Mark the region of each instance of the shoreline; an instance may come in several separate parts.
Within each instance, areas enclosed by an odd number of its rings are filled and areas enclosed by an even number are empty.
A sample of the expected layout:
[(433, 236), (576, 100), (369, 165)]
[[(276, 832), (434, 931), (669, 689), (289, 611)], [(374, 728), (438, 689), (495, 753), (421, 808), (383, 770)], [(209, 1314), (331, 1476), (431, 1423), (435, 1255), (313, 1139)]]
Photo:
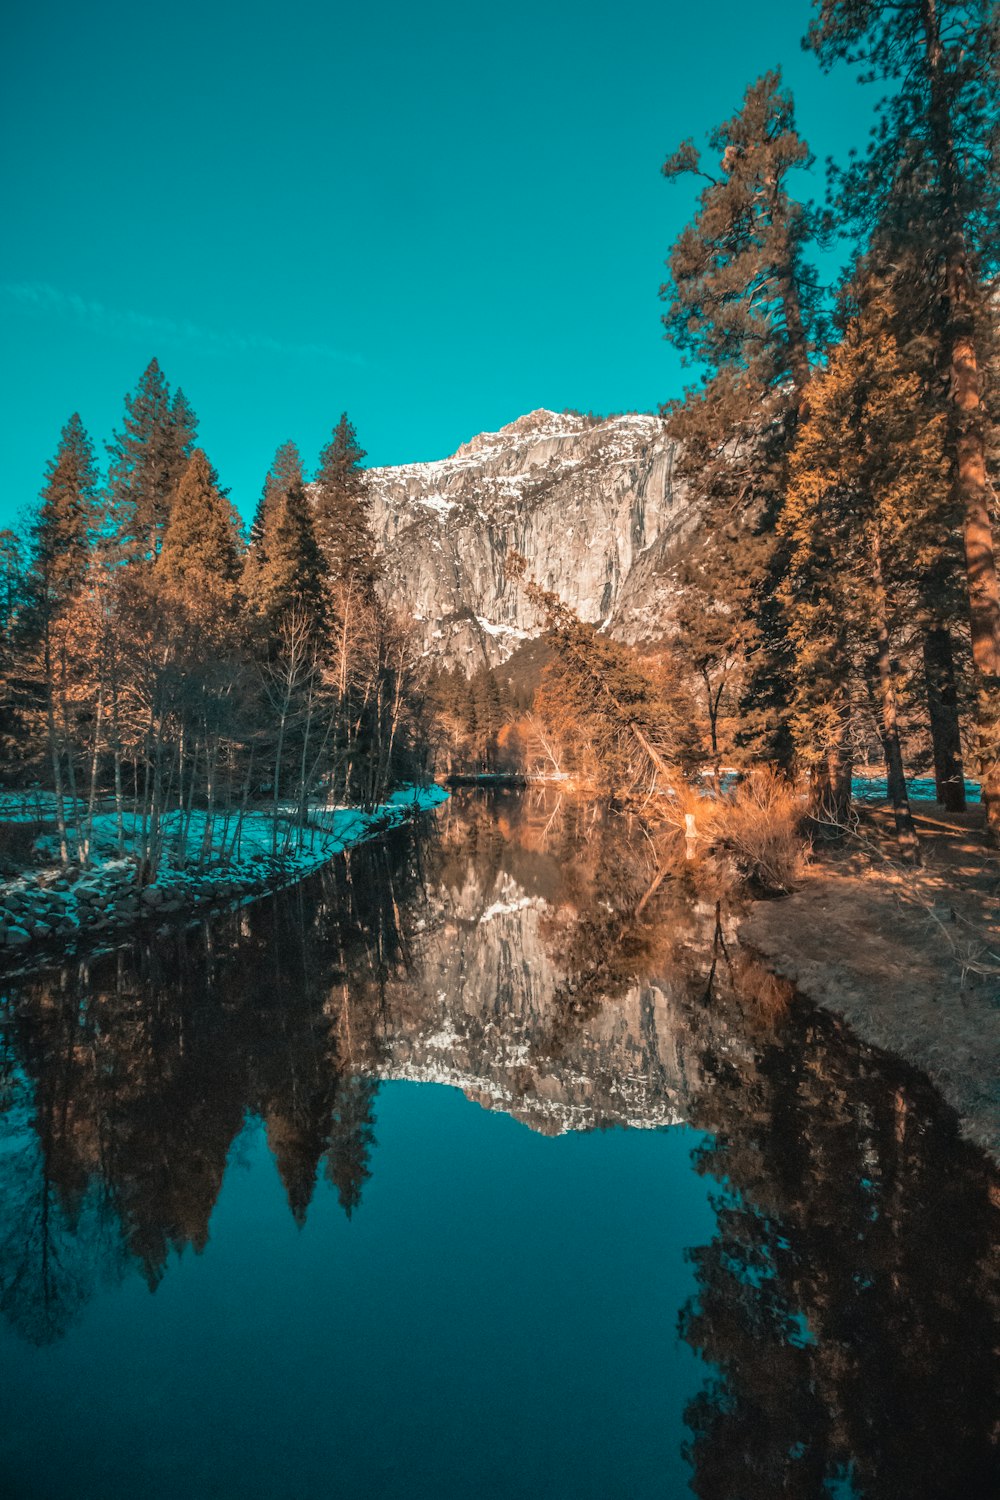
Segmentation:
[[(969, 818), (950, 817), (936, 809), (916, 816), (926, 862), (914, 871), (882, 860), (867, 863), (856, 857), (821, 857), (807, 871), (795, 892), (779, 899), (755, 901), (738, 926), (739, 939), (809, 1001), (845, 1019), (862, 1040), (899, 1057), (924, 1072), (958, 1116), (962, 1134), (1000, 1163), (1000, 884), (1000, 861), (983, 843)], [(875, 836), (886, 831), (873, 819)]]
[(55, 865), (29, 870), (0, 884), (0, 972), (14, 974), (14, 965), (42, 963), (71, 957), (83, 946), (141, 931), (162, 920), (215, 914), (273, 894), (310, 876), (340, 854), (438, 808), (451, 794), (435, 783), (426, 786), (401, 788), (386, 802), (367, 812), (359, 808), (315, 809), (308, 844), (304, 838), (299, 848), (274, 855), (263, 845), (272, 839), (270, 815), (253, 812), (246, 817), (246, 856), (211, 859), (194, 867), (175, 866), (165, 857), (155, 880), (140, 890), (135, 881), (135, 862), (128, 857), (105, 858), (82, 870)]

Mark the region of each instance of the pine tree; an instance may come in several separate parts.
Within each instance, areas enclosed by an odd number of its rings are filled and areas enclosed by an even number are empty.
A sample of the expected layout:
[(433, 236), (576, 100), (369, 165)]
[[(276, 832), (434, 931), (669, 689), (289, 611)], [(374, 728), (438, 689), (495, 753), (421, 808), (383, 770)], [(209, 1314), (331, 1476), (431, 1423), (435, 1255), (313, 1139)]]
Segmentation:
[[(170, 427), (177, 465), (180, 470), (193, 454), (197, 439), (198, 420), (193, 408), (182, 389), (178, 387), (170, 401)], [(218, 479), (213, 469), (213, 483), (218, 484)]]
[(357, 440), (356, 432), (345, 411), (341, 416), (326, 447), (322, 451), (314, 488), (316, 534), (327, 560), (330, 575), (335, 584), (357, 584), (363, 597), (371, 597), (379, 574), (371, 526), (367, 474), (361, 465), (366, 455)]
[(746, 664), (760, 639), (754, 617), (753, 598), (739, 592), (747, 577), (730, 566), (723, 569), (724, 586), (720, 587), (718, 568), (724, 544), (731, 539), (725, 534), (707, 546), (702, 538), (693, 553), (681, 559), (675, 573), (680, 590), (675, 613), (676, 631), (670, 642), (675, 655), (698, 684), (697, 695), (704, 706), (713, 775), (719, 784), (723, 749), (720, 730), (724, 706), (735, 708)]
[(305, 481), (301, 457), (296, 445), (290, 440), (279, 446), (265, 480), (260, 499), (250, 528), (249, 543), (251, 547), (259, 546), (264, 532), (266, 515), (277, 499), (285, 493), (293, 484), (304, 485)]
[(323, 631), (328, 612), (327, 571), (325, 559), (316, 538), (309, 499), (301, 483), (293, 482), (274, 502), (263, 518), (262, 536), (256, 547), (250, 549), (243, 575), (243, 591), (251, 607), (274, 627), (289, 610), (297, 607), (305, 612), (315, 630)]
[(33, 553), (29, 578), (29, 603), (24, 624), (29, 663), (24, 684), (44, 724), (44, 741), (53, 779), (61, 861), (67, 864), (70, 851), (67, 835), (67, 794), (72, 810), (76, 805), (73, 752), (75, 667), (71, 645), (74, 635), (73, 609), (84, 594), (89, 566), (89, 540), (94, 518), (98, 480), (92, 446), (78, 415), (74, 414), (63, 429), (55, 457), (49, 464), (36, 518), (31, 529)]
[(26, 584), (23, 548), (17, 533), (5, 527), (0, 532), (0, 768), (24, 763), (24, 727), (20, 721), (18, 700), (23, 696), (23, 687), (19, 678), (15, 645), (20, 620), (26, 604)]
[(862, 67), (864, 76), (888, 83), (868, 152), (839, 177), (837, 206), (843, 216), (890, 258), (900, 246), (923, 264), (926, 322), (936, 329), (941, 371), (948, 384), (949, 443), (956, 505), (961, 512), (973, 660), (977, 677), (979, 756), (989, 827), (1000, 838), (1000, 591), (992, 526), (986, 456), (988, 419), (985, 350), (992, 338), (993, 313), (985, 293), (1000, 263), (1000, 187), (995, 169), (1000, 136), (1000, 77), (996, 64), (1000, 39), (1000, 9), (989, 0), (900, 0), (891, 6), (872, 0), (820, 0), (806, 42), (827, 69), (839, 61)]
[(24, 590), (25, 586), (23, 550), (18, 534), (7, 527), (0, 531), (0, 637), (8, 638), (19, 615), (24, 606)]
[(488, 666), (483, 666), (470, 681), (475, 720), (474, 749), (478, 770), (489, 773), (495, 770), (498, 736), (504, 721), (504, 714), (499, 687), (495, 674)]
[(88, 570), (91, 535), (95, 520), (98, 478), (92, 445), (78, 414), (74, 413), (62, 430), (57, 451), (48, 467), (39, 510), (32, 527), (33, 554), (33, 589), (36, 605), (55, 612), (64, 607), (82, 586)]
[(196, 416), (180, 390), (171, 397), (169, 386), (157, 361), (153, 359), (142, 375), (135, 393), (126, 397), (123, 427), (109, 445), (109, 502), (115, 542), (122, 558), (128, 561), (154, 560), (159, 552), (169, 516), (170, 503), (195, 445)]
[[(813, 227), (811, 214), (792, 194), (790, 176), (811, 163), (809, 148), (796, 130), (793, 101), (773, 71), (749, 87), (739, 113), (712, 132), (708, 144), (719, 165), (709, 173), (692, 141), (685, 141), (663, 166), (668, 180), (691, 174), (706, 180), (694, 219), (675, 241), (668, 262), (669, 278), (660, 293), (669, 306), (663, 318), (668, 337), (704, 372), (701, 385), (664, 409), (669, 432), (679, 442), (678, 467), (705, 514), (706, 567), (719, 595), (738, 599), (744, 612), (742, 627), (731, 621), (736, 639), (744, 632), (755, 646), (742, 715), (746, 735), (781, 761), (788, 757), (782, 629), (774, 594), (784, 563), (773, 532), (785, 489), (788, 456), (806, 403), (812, 351), (818, 328), (819, 293), (805, 254)], [(819, 789), (821, 798), (843, 798), (849, 786), (841, 775), (834, 786)]]
[[(687, 140), (664, 162), (663, 173), (671, 181), (687, 174), (708, 178), (693, 222), (677, 237), (668, 262), (670, 277), (660, 294), (670, 304), (662, 319), (669, 338), (690, 358), (705, 364), (711, 376), (725, 374), (744, 392), (777, 398), (775, 415), (782, 416), (786, 400), (801, 406), (810, 375), (810, 322), (815, 313), (818, 289), (803, 255), (811, 232), (810, 215), (790, 194), (789, 174), (812, 164), (811, 152), (796, 130), (792, 97), (781, 88), (780, 73), (771, 71), (748, 88), (739, 113), (712, 132), (708, 144), (719, 160), (716, 176), (705, 172), (694, 142)], [(728, 424), (720, 434), (725, 441), (735, 430)], [(727, 392), (708, 389), (720, 401)]]
[(214, 481), (212, 468), (202, 450), (195, 449), (189, 460), (171, 503), (169, 519), (156, 565), (156, 575), (169, 591), (199, 611), (209, 604), (230, 609), (234, 606), (242, 565), (242, 553), (239, 518), (230, 501), (221, 495)]

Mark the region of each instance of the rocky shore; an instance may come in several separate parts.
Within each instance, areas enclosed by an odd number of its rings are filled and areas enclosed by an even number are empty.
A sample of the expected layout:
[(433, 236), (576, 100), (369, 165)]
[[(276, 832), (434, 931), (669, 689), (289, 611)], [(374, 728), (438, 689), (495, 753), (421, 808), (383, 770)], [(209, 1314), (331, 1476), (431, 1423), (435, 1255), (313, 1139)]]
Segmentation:
[(27, 870), (0, 885), (0, 963), (4, 965), (48, 952), (71, 952), (82, 943), (90, 943), (139, 924), (152, 924), (187, 913), (196, 914), (242, 903), (299, 881), (346, 848), (371, 838), (442, 802), (448, 795), (441, 787), (406, 788), (388, 803), (369, 812), (353, 809), (317, 810), (312, 824), (295, 847), (276, 854), (271, 851), (272, 825), (266, 814), (248, 814), (243, 828), (240, 857), (217, 857), (178, 867), (167, 850), (155, 880), (140, 887), (135, 858), (107, 856), (106, 846), (89, 869), (48, 866)]

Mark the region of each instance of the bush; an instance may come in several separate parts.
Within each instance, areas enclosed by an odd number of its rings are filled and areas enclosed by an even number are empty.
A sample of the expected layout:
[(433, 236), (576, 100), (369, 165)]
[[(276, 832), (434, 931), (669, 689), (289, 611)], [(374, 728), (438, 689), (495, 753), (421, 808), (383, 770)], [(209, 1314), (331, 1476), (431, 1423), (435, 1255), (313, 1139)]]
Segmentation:
[(804, 859), (805, 847), (800, 831), (803, 814), (801, 802), (789, 781), (770, 766), (753, 768), (719, 804), (713, 821), (717, 836), (730, 851), (740, 874), (748, 883), (766, 894), (785, 894), (791, 891)]

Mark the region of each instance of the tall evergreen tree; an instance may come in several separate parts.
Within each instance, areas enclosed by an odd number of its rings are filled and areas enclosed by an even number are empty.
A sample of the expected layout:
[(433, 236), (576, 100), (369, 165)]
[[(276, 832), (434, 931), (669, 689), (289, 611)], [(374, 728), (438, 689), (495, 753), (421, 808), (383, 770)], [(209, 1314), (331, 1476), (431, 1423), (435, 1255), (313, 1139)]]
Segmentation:
[(92, 446), (78, 415), (74, 414), (63, 428), (57, 452), (48, 467), (36, 517), (31, 528), (33, 547), (25, 628), (30, 660), (25, 681), (28, 699), (40, 712), (55, 796), (61, 860), (65, 865), (69, 857), (65, 796), (68, 792), (73, 807), (76, 801), (72, 739), (74, 724), (71, 682), (71, 642), (75, 633), (70, 617), (85, 588), (89, 564), (89, 543), (94, 514), (98, 479)]
[[(783, 626), (776, 613), (775, 588), (783, 563), (773, 532), (785, 488), (788, 456), (805, 405), (820, 296), (805, 254), (812, 228), (811, 214), (792, 192), (791, 174), (812, 162), (809, 148), (797, 131), (792, 100), (774, 71), (750, 86), (738, 113), (711, 133), (708, 144), (717, 167), (707, 170), (693, 142), (685, 141), (663, 166), (669, 180), (690, 174), (705, 180), (694, 218), (674, 243), (661, 296), (669, 304), (663, 318), (666, 334), (703, 373), (701, 384), (664, 410), (670, 434), (679, 441), (679, 467), (706, 514), (709, 564), (720, 593), (739, 600), (747, 615), (742, 632), (731, 620), (735, 639), (744, 633), (755, 645), (743, 716), (747, 730), (778, 759), (787, 759), (786, 689), (782, 661)], [(846, 790), (843, 766), (827, 766), (816, 794), (823, 803), (841, 803)]]
[(195, 449), (182, 476), (171, 505), (169, 519), (156, 565), (156, 576), (172, 591), (196, 605), (211, 601), (232, 607), (243, 562), (239, 518), (230, 501), (222, 495), (214, 482), (212, 469), (202, 449)]
[(0, 530), (0, 769), (24, 763), (24, 726), (20, 723), (17, 700), (21, 696), (15, 639), (21, 617), (26, 605), (25, 564), (21, 540), (13, 530), (6, 528)]
[(115, 542), (122, 558), (128, 561), (154, 560), (158, 555), (168, 520), (171, 501), (195, 444), (197, 423), (195, 414), (180, 390), (171, 396), (169, 386), (155, 357), (145, 370), (135, 392), (126, 398), (122, 430), (109, 445), (109, 502)]
[(8, 637), (18, 616), (24, 605), (24, 560), (21, 542), (16, 532), (7, 527), (0, 531), (0, 637)]
[(304, 485), (305, 481), (301, 457), (296, 445), (290, 440), (279, 446), (266, 476), (262, 492), (250, 528), (249, 543), (252, 548), (259, 545), (264, 533), (266, 515), (275, 502), (294, 484)]
[(274, 627), (292, 607), (302, 608), (316, 630), (322, 630), (328, 615), (327, 570), (325, 559), (316, 538), (311, 505), (302, 483), (293, 482), (275, 501), (265, 514), (260, 542), (249, 550), (243, 576), (243, 590), (251, 607)]
[(366, 454), (358, 442), (356, 432), (345, 411), (340, 417), (330, 441), (322, 451), (314, 488), (316, 534), (327, 560), (331, 578), (336, 583), (357, 583), (364, 595), (371, 596), (378, 573), (371, 527), (367, 476), (362, 464)]
[[(804, 256), (811, 231), (810, 215), (791, 193), (789, 174), (812, 163), (811, 153), (796, 129), (793, 101), (775, 70), (749, 86), (739, 112), (711, 133), (708, 146), (719, 162), (714, 174), (705, 171), (695, 143), (688, 139), (664, 162), (663, 173), (670, 181), (689, 174), (706, 179), (694, 221), (681, 232), (668, 258), (669, 279), (660, 291), (669, 308), (662, 318), (670, 340), (709, 371), (703, 394), (719, 407), (725, 397), (770, 395), (775, 404), (769, 416), (784, 420), (787, 400), (796, 408), (802, 404), (810, 372), (810, 327), (817, 305), (816, 282)], [(746, 410), (738, 407), (721, 433), (723, 439), (746, 428)], [(728, 385), (712, 385), (712, 377), (728, 376)]]
[(865, 76), (888, 84), (868, 151), (839, 177), (838, 206), (847, 219), (891, 256), (900, 245), (923, 262), (927, 321), (937, 332), (941, 372), (947, 381), (952, 481), (962, 524), (973, 660), (977, 678), (980, 769), (990, 828), (1000, 838), (1000, 596), (986, 463), (988, 410), (986, 349), (992, 340), (994, 313), (985, 291), (1000, 266), (1000, 180), (995, 172), (1000, 135), (1000, 8), (990, 0), (899, 0), (891, 5), (875, 0), (817, 0), (817, 13), (805, 40), (826, 68), (843, 61), (861, 67)]
[(850, 743), (858, 676), (868, 680), (875, 697), (889, 790), (901, 849), (907, 859), (916, 855), (916, 839), (906, 792), (899, 723), (900, 679), (896, 660), (899, 641), (913, 619), (923, 558), (936, 544), (939, 519), (947, 500), (944, 423), (928, 417), (921, 401), (923, 380), (907, 363), (895, 339), (893, 294), (883, 281), (864, 273), (855, 284), (857, 304), (841, 342), (810, 389), (810, 412), (791, 461), (790, 488), (780, 523), (790, 542), (790, 564), (782, 590), (797, 669), (793, 721), (803, 759), (822, 757), (830, 744)]
[(49, 464), (37, 514), (32, 527), (33, 555), (33, 580), (36, 603), (48, 610), (58, 610), (65, 606), (82, 585), (88, 569), (90, 540), (95, 518), (98, 477), (92, 444), (78, 414), (74, 413), (63, 428), (56, 454)]

